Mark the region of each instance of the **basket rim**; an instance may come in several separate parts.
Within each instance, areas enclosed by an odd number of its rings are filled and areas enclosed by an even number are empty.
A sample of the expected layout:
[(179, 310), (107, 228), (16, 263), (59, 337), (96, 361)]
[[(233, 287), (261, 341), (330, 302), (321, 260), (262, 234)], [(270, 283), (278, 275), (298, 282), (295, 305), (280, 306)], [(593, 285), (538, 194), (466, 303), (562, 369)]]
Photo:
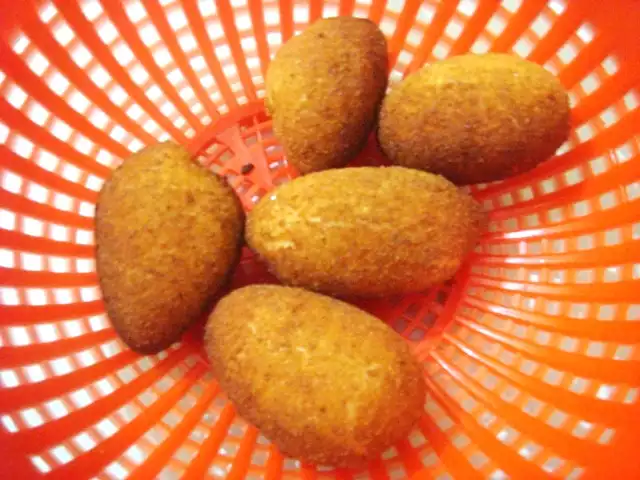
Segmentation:
[[(583, 21), (591, 22), (601, 40), (600, 48), (596, 54), (606, 51), (618, 57), (627, 74), (640, 80), (640, 47), (638, 43), (638, 25), (640, 25), (640, 2), (633, 0), (584, 0), (571, 2), (564, 0), (571, 11), (569, 24), (578, 24)], [(612, 442), (603, 449), (603, 458), (595, 459), (585, 472), (585, 478), (605, 478), (609, 477), (634, 478), (640, 471), (640, 459), (636, 459), (636, 444), (640, 427), (640, 402), (630, 406), (633, 414), (626, 425), (618, 430)], [(4, 461), (0, 463), (0, 477), (19, 473), (21, 478), (39, 478), (40, 475), (25, 455), (13, 443), (13, 435), (0, 426), (0, 445), (4, 445), (6, 453)], [(0, 0), (0, 35), (5, 43), (9, 43), (15, 30), (25, 21), (24, 12), (30, 9), (37, 9), (45, 0)], [(215, 133), (232, 125), (238, 118), (262, 109), (262, 100), (246, 105), (240, 109), (231, 111), (216, 122), (196, 134), (189, 146), (193, 153), (201, 150)], [(78, 0), (52, 0), (56, 7), (64, 12), (64, 5)], [(412, 478), (420, 478), (430, 469), (426, 468), (415, 474)], [(420, 2), (420, 0), (407, 0), (407, 4)], [(247, 0), (251, 2), (261, 2), (261, 0)], [(640, 372), (638, 372), (638, 381), (640, 384)], [(542, 0), (535, 0), (544, 3), (548, 3)]]

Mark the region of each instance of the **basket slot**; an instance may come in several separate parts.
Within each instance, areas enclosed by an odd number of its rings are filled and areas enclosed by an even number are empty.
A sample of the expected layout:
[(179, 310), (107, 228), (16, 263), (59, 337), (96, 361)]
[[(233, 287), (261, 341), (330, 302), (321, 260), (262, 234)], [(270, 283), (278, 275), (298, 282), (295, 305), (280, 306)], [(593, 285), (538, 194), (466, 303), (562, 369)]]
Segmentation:
[(260, 67), (263, 78), (266, 78), (267, 69), (270, 62), (270, 56), (266, 30), (264, 19), (264, 14), (262, 6), (262, 2), (249, 2), (249, 12), (251, 17), (252, 25), (256, 47), (260, 63)]
[(216, 423), (212, 427), (207, 438), (201, 445), (197, 454), (192, 460), (184, 473), (184, 478), (203, 478), (205, 475), (211, 461), (215, 456), (227, 433), (229, 427), (236, 416), (235, 411), (230, 403), (227, 403), (222, 410)]
[[(54, 470), (50, 475), (56, 478), (65, 478), (80, 470), (91, 476), (97, 474), (113, 460), (118, 458), (127, 448), (129, 444), (128, 438), (136, 438), (154, 425), (158, 418), (162, 418), (183, 396), (188, 390), (190, 386), (202, 376), (207, 369), (201, 364), (197, 364), (185, 373), (183, 378), (178, 381), (167, 391), (163, 393), (162, 398), (155, 402), (145, 411), (145, 415), (138, 416), (111, 436), (100, 443), (98, 448), (89, 451)], [(108, 399), (117, 396), (119, 392), (126, 389), (137, 380), (133, 380), (130, 384), (122, 386), (118, 391), (109, 396), (102, 399), (81, 411), (88, 410), (99, 401)], [(73, 414), (63, 418), (71, 418)]]
[[(3, 399), (3, 410), (11, 411), (41, 403), (69, 392), (86, 386), (88, 380), (99, 378), (114, 372), (131, 362), (136, 356), (134, 352), (124, 351), (119, 354), (88, 367), (80, 369), (75, 369), (70, 373), (52, 377), (42, 382), (22, 384), (19, 388), (5, 391)], [(47, 423), (40, 428), (43, 430), (56, 431), (55, 423)], [(33, 452), (35, 448), (41, 448), (47, 445), (44, 441), (39, 445), (34, 445), (25, 450)], [(52, 438), (51, 443), (57, 443)], [(65, 439), (60, 437), (59, 442)], [(58, 434), (66, 434), (65, 431)]]
[[(11, 78), (24, 87), (27, 93), (51, 111), (57, 112), (57, 117), (61, 119), (74, 129), (83, 132), (97, 143), (104, 145), (106, 149), (119, 156), (126, 156), (130, 151), (90, 123), (85, 116), (77, 112), (58, 96), (39, 78), (4, 44), (0, 44), (0, 54), (3, 59), (5, 70)], [(28, 138), (32, 139), (39, 145), (47, 146), (50, 142), (43, 141), (43, 136), (51, 136), (67, 153), (72, 150), (73, 154), (67, 154), (71, 158), (84, 158), (78, 163), (81, 168), (104, 177), (110, 174), (110, 169), (91, 161), (84, 155), (74, 149), (69, 144), (60, 141), (34, 122), (21, 111), (14, 108), (3, 98), (0, 104), (0, 114), (3, 121), (15, 131), (19, 131)]]
[(467, 355), (490, 373), (515, 386), (528, 395), (564, 411), (579, 419), (595, 423), (599, 423), (618, 427), (623, 426), (627, 423), (634, 408), (630, 405), (620, 404), (613, 408), (610, 401), (602, 400), (573, 392), (564, 387), (558, 388), (541, 381), (534, 376), (522, 373), (516, 368), (508, 367), (485, 354), (479, 352), (467, 343), (462, 341), (446, 333), (444, 338), (447, 343), (453, 345), (462, 354)]
[[(597, 232), (603, 229), (607, 230), (637, 221), (637, 209), (640, 204), (638, 200), (626, 203), (622, 203), (613, 209), (593, 213), (588, 217), (583, 217), (567, 224), (562, 224), (527, 230), (513, 231), (518, 229), (517, 225), (504, 231), (495, 231), (484, 235), (483, 243), (494, 241), (510, 242), (524, 244), (525, 240), (530, 241), (545, 239), (553, 239), (558, 236), (563, 237), (570, 235), (572, 239), (585, 234)], [(538, 255), (541, 251), (531, 251), (532, 255)]]
[(173, 429), (171, 433), (146, 459), (143, 463), (130, 473), (129, 479), (137, 479), (154, 478), (159, 474), (167, 458), (171, 458), (181, 445), (187, 438), (189, 434), (199, 423), (219, 391), (218, 385), (209, 385), (198, 397), (196, 403), (184, 416), (179, 424)]
[(594, 41), (582, 47), (579, 52), (577, 57), (570, 63), (564, 66), (557, 76), (567, 89), (571, 89), (594, 69), (597, 69), (610, 52), (611, 46), (607, 40), (599, 35)]
[[(434, 419), (437, 426), (448, 434), (452, 444), (462, 452), (474, 468), (478, 469), (481, 474), (481, 478), (507, 478), (505, 473), (498, 468), (502, 463), (502, 455), (498, 454), (491, 448), (487, 449), (485, 442), (474, 444), (471, 438), (467, 434), (467, 426), (464, 430), (458, 426), (453, 428), (454, 422), (441, 408), (435, 407), (433, 400), (427, 404), (427, 410)], [(477, 419), (477, 423), (487, 431), (495, 443), (497, 437), (500, 441), (495, 444), (500, 449), (510, 447), (511, 452), (517, 450), (519, 444), (524, 442), (521, 435), (484, 406), (473, 399), (468, 393), (457, 387), (455, 383), (448, 381), (447, 383), (440, 374), (436, 382), (441, 388), (442, 393), (448, 395), (451, 399), (455, 398), (456, 402), (450, 402), (453, 408), (458, 408), (461, 413)], [(436, 369), (430, 368), (434, 375), (444, 372), (435, 363)], [(516, 456), (511, 457), (516, 464), (521, 460)], [(444, 409), (449, 412), (447, 405), (443, 404)], [(479, 449), (481, 444), (483, 450)], [(485, 451), (490, 456), (485, 455)]]
[(53, 198), (54, 206), (63, 210), (73, 210), (77, 209), (82, 217), (93, 217), (93, 208), (102, 180), (94, 175), (82, 175), (81, 170), (70, 164), (61, 163), (46, 151), (42, 151), (32, 154), (30, 161), (19, 156), (0, 144), (0, 151), (3, 155), (0, 164), (5, 172), (2, 179), (3, 189), (21, 195), (33, 200), (40, 202)]
[(28, 199), (23, 196), (0, 190), (0, 203), (4, 205), (11, 205), (14, 213), (22, 215), (29, 215), (46, 222), (55, 222), (62, 225), (73, 228), (79, 228), (93, 230), (93, 220), (89, 218), (60, 210), (46, 204), (36, 202)]
[(495, 289), (501, 289), (506, 292), (521, 292), (525, 291), (529, 294), (544, 298), (550, 298), (556, 300), (573, 300), (577, 302), (628, 303), (632, 302), (638, 297), (634, 295), (634, 281), (626, 280), (617, 282), (588, 285), (582, 285), (564, 286), (523, 281), (504, 283), (484, 275), (475, 275), (468, 280), (470, 285), (485, 287)]
[(275, 445), (271, 444), (268, 448), (268, 454), (265, 467), (265, 473), (264, 478), (269, 480), (273, 480), (281, 478), (284, 459)]
[[(521, 246), (526, 246), (525, 239), (534, 239), (542, 237), (552, 237), (569, 234), (573, 235), (572, 239), (580, 239), (579, 235), (588, 235), (594, 232), (600, 232), (599, 227), (607, 231), (625, 225), (630, 225), (634, 220), (633, 208), (637, 202), (635, 199), (624, 202), (612, 190), (597, 197), (587, 200), (582, 200), (571, 205), (572, 212), (563, 223), (547, 223), (544, 230), (537, 228), (514, 233), (519, 228), (516, 218), (512, 217), (501, 222), (502, 226), (495, 222), (490, 223), (491, 232), (485, 236), (485, 240), (499, 239), (509, 242), (519, 242)], [(594, 249), (593, 241), (589, 241), (587, 245), (574, 245), (581, 254), (586, 250)], [(527, 253), (536, 255), (542, 252), (532, 249)], [(552, 253), (566, 252), (566, 248)], [(520, 225), (520, 228), (528, 228), (528, 225)], [(581, 264), (580, 258), (576, 258), (579, 266)], [(565, 262), (572, 257), (564, 257)], [(562, 264), (562, 257), (554, 257), (559, 259)], [(554, 260), (550, 259), (551, 264), (554, 264)], [(595, 206), (600, 201), (600, 207)], [(594, 221), (598, 226), (593, 227)], [(587, 258), (586, 263), (590, 263)]]
[[(615, 103), (627, 94), (636, 84), (636, 75), (640, 74), (640, 69), (637, 71), (631, 68), (625, 68), (623, 65), (617, 73), (612, 76), (606, 78), (601, 86), (592, 94), (584, 98), (572, 109), (572, 114), (574, 125), (580, 125)], [(621, 118), (620, 122), (624, 121), (628, 116), (637, 115), (637, 110), (628, 112)], [(627, 138), (634, 137), (630, 131)]]
[[(491, 213), (491, 220), (499, 220), (536, 213), (551, 212), (557, 208), (567, 209), (571, 204), (601, 195), (624, 184), (628, 179), (632, 178), (637, 169), (633, 162), (628, 162), (621, 165), (617, 165), (596, 176), (592, 174), (578, 182), (572, 183), (562, 188), (513, 205), (507, 206), (497, 209)], [(540, 201), (545, 200), (542, 209)], [(494, 201), (500, 197), (492, 197)]]
[(478, 6), (476, 10), (466, 23), (462, 32), (458, 38), (454, 42), (449, 52), (450, 56), (463, 54), (469, 50), (476, 40), (484, 31), (487, 24), (495, 11), (495, 4), (490, 1), (482, 1)]
[[(460, 388), (478, 402), (499, 413), (507, 428), (518, 432), (520, 438), (524, 435), (558, 455), (584, 465), (599, 454), (601, 447), (577, 438), (565, 431), (551, 427), (537, 418), (533, 418), (515, 406), (503, 400), (499, 395), (488, 389), (475, 377), (466, 374), (456, 368), (439, 353), (433, 353), (433, 359), (451, 376), (449, 382)], [(522, 475), (525, 471), (529, 472), (524, 478), (548, 478), (542, 471), (537, 463), (528, 462), (518, 454), (516, 450), (501, 442), (490, 433), (497, 433), (477, 427), (476, 421), (465, 412), (453, 397), (447, 394), (438, 382), (428, 380), (428, 384), (432, 384), (433, 396), (442, 406), (457, 424), (467, 421), (474, 424), (472, 428), (464, 428), (471, 439), (492, 453), (491, 458), (500, 458), (500, 467), (509, 474), (503, 455), (507, 452), (516, 465), (514, 476)], [(494, 447), (499, 445), (506, 450), (497, 456)], [(537, 470), (536, 476), (531, 476)]]
[(407, 69), (407, 73), (412, 73), (419, 69), (429, 58), (437, 42), (438, 42), (451, 18), (456, 11), (456, 2), (448, 2), (443, 4), (436, 10), (435, 15), (425, 31), (421, 44), (417, 48), (413, 60)]
[[(185, 127), (187, 122), (196, 127), (202, 125), (199, 120), (178, 94), (169, 77), (163, 68), (169, 69), (174, 65), (171, 61), (171, 57), (165, 45), (161, 43), (155, 26), (149, 23), (141, 28), (135, 28), (121, 10), (115, 9), (110, 15), (118, 25), (123, 40), (118, 40), (116, 47), (111, 46), (117, 59), (120, 64), (130, 63), (119, 54), (120, 50), (127, 52), (136, 52), (136, 62), (134, 68), (129, 68), (129, 77), (145, 91), (146, 98), (157, 104), (165, 102), (159, 109), (162, 114), (172, 119), (174, 124), (179, 128)], [(143, 42), (155, 43), (156, 48), (152, 50)], [(127, 93), (121, 88), (123, 103), (127, 100)], [(153, 121), (158, 121), (157, 117), (152, 117)], [(157, 76), (161, 74), (161, 81)]]
[(402, 464), (404, 467), (403, 471), (397, 473), (397, 478), (405, 478), (409, 477), (422, 469), (423, 465), (420, 459), (419, 452), (411, 444), (408, 439), (404, 439), (396, 445), (399, 455), (402, 460)]
[(630, 361), (625, 364), (626, 368), (621, 368), (621, 362), (607, 358), (594, 358), (584, 355), (555, 350), (551, 348), (533, 344), (512, 335), (501, 332), (497, 332), (493, 329), (485, 326), (481, 326), (460, 317), (459, 324), (480, 335), (507, 348), (518, 352), (523, 358), (527, 358), (552, 368), (578, 376), (609, 384), (624, 383), (637, 384), (638, 361)]
[(251, 78), (244, 53), (242, 49), (238, 32), (234, 19), (234, 12), (228, 0), (222, 0), (217, 2), (218, 12), (228, 45), (231, 49), (231, 52), (240, 81), (242, 85), (244, 94), (250, 102), (257, 100), (256, 91)]
[[(442, 465), (450, 477), (457, 478), (471, 479), (482, 478), (479, 472), (475, 470), (466, 457), (457, 450), (451, 443), (448, 436), (430, 414), (424, 414), (419, 423), (420, 428), (429, 441), (429, 443), (437, 455)], [(500, 451), (501, 467), (505, 468), (504, 464), (509, 465), (508, 460), (512, 459), (515, 465), (525, 467), (520, 472), (527, 472), (526, 478), (536, 478), (540, 475), (537, 469), (532, 468), (531, 464), (522, 460), (509, 449), (497, 441), (494, 436), (487, 433), (483, 428), (475, 426), (475, 419), (468, 417), (468, 426), (465, 422), (465, 433), (478, 445), (483, 445), (486, 451), (496, 449)], [(441, 393), (440, 387), (428, 377), (427, 384), (433, 398), (446, 412), (453, 419), (452, 411), (456, 406), (443, 403), (446, 394)], [(535, 472), (537, 476), (531, 474)]]
[[(143, 110), (179, 143), (186, 143), (186, 138), (161, 111), (155, 104), (146, 97), (144, 92), (129, 76), (127, 70), (118, 63), (109, 47), (105, 45), (95, 31), (92, 24), (84, 16), (76, 4), (65, 4), (64, 10), (64, 16), (69, 25), (87, 48), (104, 67), (111, 76), (114, 82), (132, 99), (140, 105)], [(104, 6), (110, 13), (117, 12), (115, 18), (111, 17), (122, 36), (136, 53), (138, 61), (142, 62), (156, 83), (165, 93), (184, 117), (192, 124), (198, 125), (199, 121), (184, 105), (178, 94), (173, 89), (162, 70), (158, 68), (138, 37), (138, 42), (132, 41), (133, 34), (137, 35), (137, 29), (128, 19), (122, 10), (116, 10), (119, 3), (107, 2)]]
[[(219, 115), (215, 106), (202, 86), (196, 74), (189, 63), (177, 40), (176, 34), (169, 24), (162, 8), (155, 0), (144, 0), (143, 3), (150, 16), (152, 22), (160, 34), (162, 42), (165, 44), (178, 67), (182, 72), (191, 87), (195, 93), (198, 101), (203, 105), (210, 116), (215, 120)], [(201, 128), (201, 124), (193, 125), (196, 129)], [(184, 102), (187, 109), (192, 109)], [(173, 81), (172, 84), (177, 86)], [(170, 11), (167, 15), (171, 15)], [(190, 26), (185, 27), (190, 29)]]
[(380, 24), (383, 18), (386, 8), (387, 0), (372, 0), (371, 3), (369, 13), (369, 19), (375, 23)]
[[(545, 211), (536, 210), (530, 201), (524, 201), (516, 207), (506, 207), (502, 209), (493, 211), (491, 215), (490, 231), (503, 233), (514, 230), (518, 225), (509, 225), (509, 223), (518, 223), (516, 215), (520, 216), (520, 228), (540, 227), (540, 215), (546, 215), (547, 219), (542, 222), (545, 228), (544, 233), (553, 232), (555, 226), (570, 219), (577, 220), (599, 210), (608, 210), (618, 205), (633, 201), (637, 198), (633, 194), (621, 199), (612, 194), (619, 185), (613, 184), (614, 178), (621, 177), (622, 185), (629, 179), (624, 174), (635, 169), (624, 166), (609, 169), (598, 177), (602, 177), (603, 182), (602, 189), (599, 183), (590, 174), (587, 181), (582, 180), (565, 184), (569, 186), (562, 190), (555, 189), (552, 193), (542, 192), (539, 196), (545, 195)], [(583, 261), (590, 262), (589, 258), (583, 258), (584, 252), (577, 256), (570, 256), (560, 257), (555, 255), (546, 259), (549, 265), (556, 265), (574, 261), (581, 265)], [(524, 246), (524, 238), (539, 237), (538, 231), (529, 231), (530, 235), (520, 236), (504, 237), (507, 241), (521, 240)], [(619, 244), (619, 240), (610, 239), (609, 228), (607, 232), (607, 238), (603, 243), (607, 246)], [(591, 229), (586, 232), (599, 232), (600, 225), (596, 225)], [(627, 186), (629, 192), (634, 192), (634, 183)], [(527, 260), (514, 258), (515, 265)], [(586, 191), (586, 195), (579, 195), (582, 188)], [(524, 252), (503, 252), (511, 255)], [(488, 245), (489, 253), (497, 253), (491, 250), (492, 246)], [(576, 170), (565, 172), (564, 177)], [(556, 178), (552, 177), (541, 184)], [(610, 250), (615, 257), (614, 250)], [(598, 202), (608, 202), (602, 203), (598, 206)], [(618, 228), (619, 224), (612, 227)], [(553, 254), (559, 253), (553, 250)]]
[[(16, 251), (26, 251), (39, 254), (93, 258), (95, 254), (95, 247), (88, 245), (80, 245), (73, 243), (53, 240), (43, 237), (35, 237), (17, 232), (5, 230), (0, 240), (1, 247)], [(15, 318), (7, 312), (3, 316), (3, 320), (17, 322), (19, 323), (30, 317), (25, 317), (19, 318), (21, 313), (17, 312)]]
[[(577, 273), (585, 271), (583, 269), (596, 267), (603, 264), (614, 265), (632, 261), (640, 261), (640, 254), (635, 254), (635, 252), (640, 252), (640, 240), (633, 240), (620, 245), (604, 247), (582, 252), (578, 255), (574, 254), (555, 254), (515, 257), (509, 255), (477, 254), (471, 260), (478, 265), (513, 267), (529, 267), (543, 264), (549, 267), (575, 269)], [(621, 331), (606, 331), (620, 342), (625, 338), (626, 334)], [(575, 283), (582, 283), (593, 279), (579, 277)], [(630, 256), (629, 252), (634, 250), (634, 256)]]
[[(23, 179), (27, 179), (55, 192), (60, 192), (79, 200), (84, 200), (90, 204), (94, 204), (97, 198), (97, 193), (65, 178), (41, 167), (35, 163), (29, 162), (18, 156), (3, 145), (0, 145), (0, 165), (5, 172), (14, 172)], [(20, 188), (13, 193), (21, 193)]]
[(526, 59), (543, 65), (550, 57), (556, 53), (559, 49), (570, 37), (574, 35), (578, 28), (583, 23), (586, 12), (582, 6), (573, 2), (567, 2), (566, 10), (555, 19), (551, 28), (547, 34), (536, 43), (531, 53)]
[(190, 2), (184, 2), (183, 8), (193, 34), (197, 41), (199, 49), (203, 56), (209, 69), (213, 76), (216, 84), (214, 91), (219, 91), (226, 106), (231, 110), (238, 108), (238, 102), (226, 78), (221, 64), (215, 53), (213, 45), (213, 40), (209, 35), (203, 18), (194, 3)]
[[(637, 465), (609, 460), (631, 456), (637, 429), (639, 315), (640, 242), (637, 126), (640, 122), (636, 85), (640, 70), (633, 47), (633, 12), (591, 1), (573, 2), (462, 0), (458, 2), (293, 0), (198, 2), (194, 0), (140, 0), (116, 2), (56, 0), (10, 9), (2, 19), (0, 90), (0, 221), (6, 229), (0, 236), (3, 316), (0, 382), (6, 385), (0, 427), (10, 432), (11, 455), (56, 478), (82, 475), (221, 477), (277, 480), (282, 477), (360, 479), (416, 476), (482, 478), (607, 477), (617, 468), (634, 476)], [(408, 340), (423, 363), (430, 393), (418, 430), (361, 471), (310, 466), (285, 457), (252, 427), (243, 422), (206, 373), (196, 333), (190, 332), (182, 345), (154, 357), (141, 358), (125, 349), (108, 322), (98, 289), (92, 230), (95, 205), (102, 182), (130, 151), (170, 137), (188, 146), (205, 167), (228, 177), (248, 208), (271, 187), (261, 182), (269, 178), (274, 185), (294, 176), (263, 112), (264, 81), (270, 58), (285, 41), (319, 17), (356, 14), (377, 21), (388, 36), (393, 82), (433, 60), (472, 50), (513, 52), (542, 64), (569, 88), (574, 131), (554, 157), (526, 175), (469, 189), (490, 213), (490, 227), (458, 280), (416, 296), (364, 303)], [(232, 286), (273, 278), (246, 252)]]
[(19, 347), (13, 346), (3, 346), (2, 359), (3, 368), (15, 368), (21, 366), (46, 362), (55, 358), (62, 356), (74, 354), (86, 349), (96, 347), (100, 344), (115, 338), (115, 332), (111, 329), (104, 329), (99, 331), (87, 333), (79, 337), (65, 338), (52, 342), (40, 343), (36, 346), (32, 345)]
[[(95, 273), (71, 273), (40, 271), (32, 271), (16, 269), (8, 269), (2, 268), (0, 271), (4, 271), (8, 276), (5, 278), (11, 278), (11, 286), (24, 288), (27, 287), (33, 288), (40, 287), (46, 288), (56, 284), (56, 288), (84, 287), (96, 285), (97, 277)], [(0, 282), (6, 285), (5, 281)]]
[[(173, 367), (184, 359), (189, 352), (185, 348), (174, 351), (172, 355), (156, 364), (153, 368), (141, 374), (126, 384), (121, 385), (115, 391), (109, 386), (107, 394), (90, 403), (83, 408), (70, 413), (36, 428), (21, 431), (16, 434), (16, 444), (20, 444), (22, 449), (28, 453), (35, 453), (65, 441), (70, 431), (78, 432), (91, 427), (95, 422), (105, 418), (106, 414), (114, 411), (134, 398), (146, 389)], [(106, 373), (111, 373), (131, 363), (137, 356), (131, 352), (125, 351), (115, 356), (101, 361), (98, 365), (106, 363), (112, 366)], [(39, 392), (52, 384), (58, 384), (62, 382), (68, 382), (67, 378), (79, 376), (74, 373), (33, 385), (26, 385), (27, 388), (31, 387)], [(90, 380), (103, 377), (105, 372), (101, 372), (94, 366), (77, 371), (81, 375), (91, 375)], [(47, 398), (66, 393), (69, 388), (60, 391), (46, 392), (37, 396)], [(84, 387), (88, 383), (86, 378), (79, 385), (69, 385), (71, 389)], [(121, 430), (117, 437), (121, 434), (128, 435), (130, 426)], [(122, 448), (125, 449), (128, 442), (122, 442)], [(40, 439), (35, 442), (34, 438)]]
[(282, 35), (282, 44), (289, 40), (294, 34), (294, 29), (295, 25), (293, 19), (293, 9), (292, 0), (278, 0), (278, 7), (280, 31)]
[(235, 455), (234, 461), (227, 477), (230, 480), (240, 480), (245, 479), (250, 463), (252, 452), (255, 446), (258, 435), (258, 430), (252, 426), (249, 425), (241, 440), (239, 448)]
[(6, 319), (5, 326), (19, 326), (30, 325), (44, 322), (61, 321), (76, 317), (98, 315), (103, 313), (103, 306), (101, 301), (90, 301), (71, 304), (54, 304), (46, 306), (38, 305), (16, 305), (6, 306), (4, 318)]
[[(2, 215), (2, 226), (7, 232), (4, 244), (8, 245), (12, 242), (21, 239), (20, 234), (26, 234), (23, 245), (17, 247), (18, 251), (22, 250), (31, 254), (48, 254), (57, 255), (72, 251), (81, 256), (83, 250), (77, 249), (85, 247), (92, 248), (94, 242), (92, 230), (79, 229), (56, 223), (45, 222), (30, 216), (18, 216), (11, 212), (4, 211)], [(42, 247), (31, 247), (33, 238), (44, 242)], [(59, 246), (47, 249), (49, 239), (58, 242)]]
[(490, 50), (496, 52), (509, 52), (518, 39), (526, 32), (529, 26), (540, 13), (545, 10), (546, 1), (526, 1), (521, 6), (513, 15), (509, 20), (505, 28), (490, 46)]
[(23, 26), (25, 33), (33, 42), (49, 59), (55, 59), (55, 68), (67, 78), (71, 80), (72, 84), (82, 92), (93, 103), (100, 106), (113, 120), (146, 143), (151, 143), (154, 139), (139, 124), (124, 114), (122, 110), (110, 100), (106, 93), (89, 78), (86, 72), (73, 61), (68, 53), (55, 39), (45, 25), (41, 22), (33, 11), (25, 9)]
[(339, 15), (342, 16), (353, 16), (354, 9), (355, 5), (355, 0), (346, 0), (344, 1), (340, 1), (339, 6)]
[(389, 56), (389, 64), (395, 66), (399, 55), (402, 50), (409, 32), (414, 24), (416, 16), (421, 5), (420, 0), (408, 0), (404, 6), (398, 18), (395, 30), (392, 37), (388, 42)]

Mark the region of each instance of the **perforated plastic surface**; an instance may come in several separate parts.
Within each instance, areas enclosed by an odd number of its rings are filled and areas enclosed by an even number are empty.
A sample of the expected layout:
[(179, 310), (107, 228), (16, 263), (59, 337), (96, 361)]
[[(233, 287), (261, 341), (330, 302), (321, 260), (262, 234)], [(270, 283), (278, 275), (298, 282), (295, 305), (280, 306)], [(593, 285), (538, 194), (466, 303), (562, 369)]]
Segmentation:
[[(521, 478), (640, 478), (637, 444), (640, 425), (640, 208), (639, 105), (640, 53), (637, 1), (475, 1), (351, 0), (339, 1), (246, 0), (24, 1), (0, 1), (0, 381), (0, 477), (105, 478), (306, 478)], [(197, 328), (177, 347), (152, 357), (139, 357), (121, 345), (103, 312), (93, 258), (93, 217), (97, 193), (113, 167), (144, 145), (169, 138), (188, 146), (206, 167), (229, 175), (247, 209), (274, 185), (291, 177), (262, 105), (265, 71), (278, 47), (314, 19), (341, 14), (368, 17), (379, 23), (389, 40), (392, 84), (427, 62), (466, 52), (505, 51), (529, 58), (558, 75), (570, 93), (574, 130), (556, 156), (529, 174), (470, 190), (490, 213), (490, 227), (470, 261), (453, 282), (422, 294), (361, 303), (382, 318), (414, 345), (430, 389), (423, 417), (413, 434), (361, 472), (335, 471), (286, 459), (254, 428), (238, 418), (209, 373), (202, 356)], [(269, 278), (264, 269), (246, 251), (234, 283), (238, 285)], [(358, 163), (382, 162), (372, 141)], [(250, 160), (256, 168), (244, 178), (236, 173)]]

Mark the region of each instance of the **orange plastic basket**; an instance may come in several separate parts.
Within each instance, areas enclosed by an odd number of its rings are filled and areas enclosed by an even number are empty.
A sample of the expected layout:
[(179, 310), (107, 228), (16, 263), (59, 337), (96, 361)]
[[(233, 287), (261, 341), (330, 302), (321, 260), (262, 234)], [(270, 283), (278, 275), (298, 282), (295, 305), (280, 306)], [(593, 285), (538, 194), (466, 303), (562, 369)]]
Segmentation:
[[(0, 478), (200, 478), (303, 479), (492, 478), (640, 478), (640, 281), (640, 90), (640, 16), (637, 1), (475, 1), (353, 0), (335, 1), (249, 0), (1, 1), (0, 6), (0, 301)], [(143, 145), (170, 138), (189, 147), (203, 164), (228, 177), (248, 208), (274, 185), (291, 177), (263, 106), (265, 71), (278, 46), (321, 16), (352, 15), (373, 18), (389, 38), (392, 84), (427, 62), (466, 52), (504, 51), (524, 56), (557, 74), (571, 94), (574, 131), (555, 157), (529, 173), (503, 182), (470, 189), (490, 213), (490, 226), (468, 265), (454, 281), (422, 294), (362, 303), (414, 344), (430, 389), (423, 417), (412, 434), (362, 471), (331, 470), (286, 459), (257, 430), (238, 417), (210, 374), (195, 330), (179, 345), (155, 356), (141, 358), (120, 344), (104, 313), (94, 266), (93, 217), (97, 192), (114, 167)], [(246, 251), (235, 279), (236, 285), (269, 279), (263, 268)], [(372, 140), (359, 162), (382, 162)], [(245, 177), (237, 174), (249, 160), (257, 167)]]

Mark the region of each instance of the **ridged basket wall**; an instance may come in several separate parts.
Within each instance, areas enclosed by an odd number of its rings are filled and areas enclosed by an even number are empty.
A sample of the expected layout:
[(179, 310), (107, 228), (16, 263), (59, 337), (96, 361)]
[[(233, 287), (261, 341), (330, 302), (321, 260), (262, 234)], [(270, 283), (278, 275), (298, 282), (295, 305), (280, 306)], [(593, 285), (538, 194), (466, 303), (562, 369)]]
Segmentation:
[[(335, 1), (255, 0), (0, 1), (0, 14), (0, 478), (165, 478), (293, 479), (508, 478), (640, 478), (640, 182), (640, 42), (638, 1), (474, 1), (355, 0)], [(167, 138), (188, 146), (203, 164), (228, 177), (248, 208), (269, 189), (291, 177), (263, 106), (265, 71), (280, 45), (318, 18), (338, 15), (369, 17), (378, 23), (389, 39), (392, 85), (423, 64), (464, 52), (508, 51), (535, 61), (557, 75), (570, 92), (574, 129), (556, 156), (526, 175), (470, 190), (490, 213), (490, 226), (469, 263), (452, 282), (421, 294), (362, 303), (414, 344), (430, 389), (423, 417), (412, 435), (360, 472), (309, 466), (284, 457), (258, 431), (238, 417), (212, 377), (203, 357), (197, 328), (180, 345), (156, 356), (140, 357), (122, 346), (106, 318), (95, 273), (93, 218), (97, 193), (113, 168), (140, 147)], [(234, 281), (238, 285), (270, 278), (247, 251)], [(378, 163), (382, 160), (372, 140), (358, 162)], [(237, 175), (248, 160), (257, 166), (249, 175)]]

